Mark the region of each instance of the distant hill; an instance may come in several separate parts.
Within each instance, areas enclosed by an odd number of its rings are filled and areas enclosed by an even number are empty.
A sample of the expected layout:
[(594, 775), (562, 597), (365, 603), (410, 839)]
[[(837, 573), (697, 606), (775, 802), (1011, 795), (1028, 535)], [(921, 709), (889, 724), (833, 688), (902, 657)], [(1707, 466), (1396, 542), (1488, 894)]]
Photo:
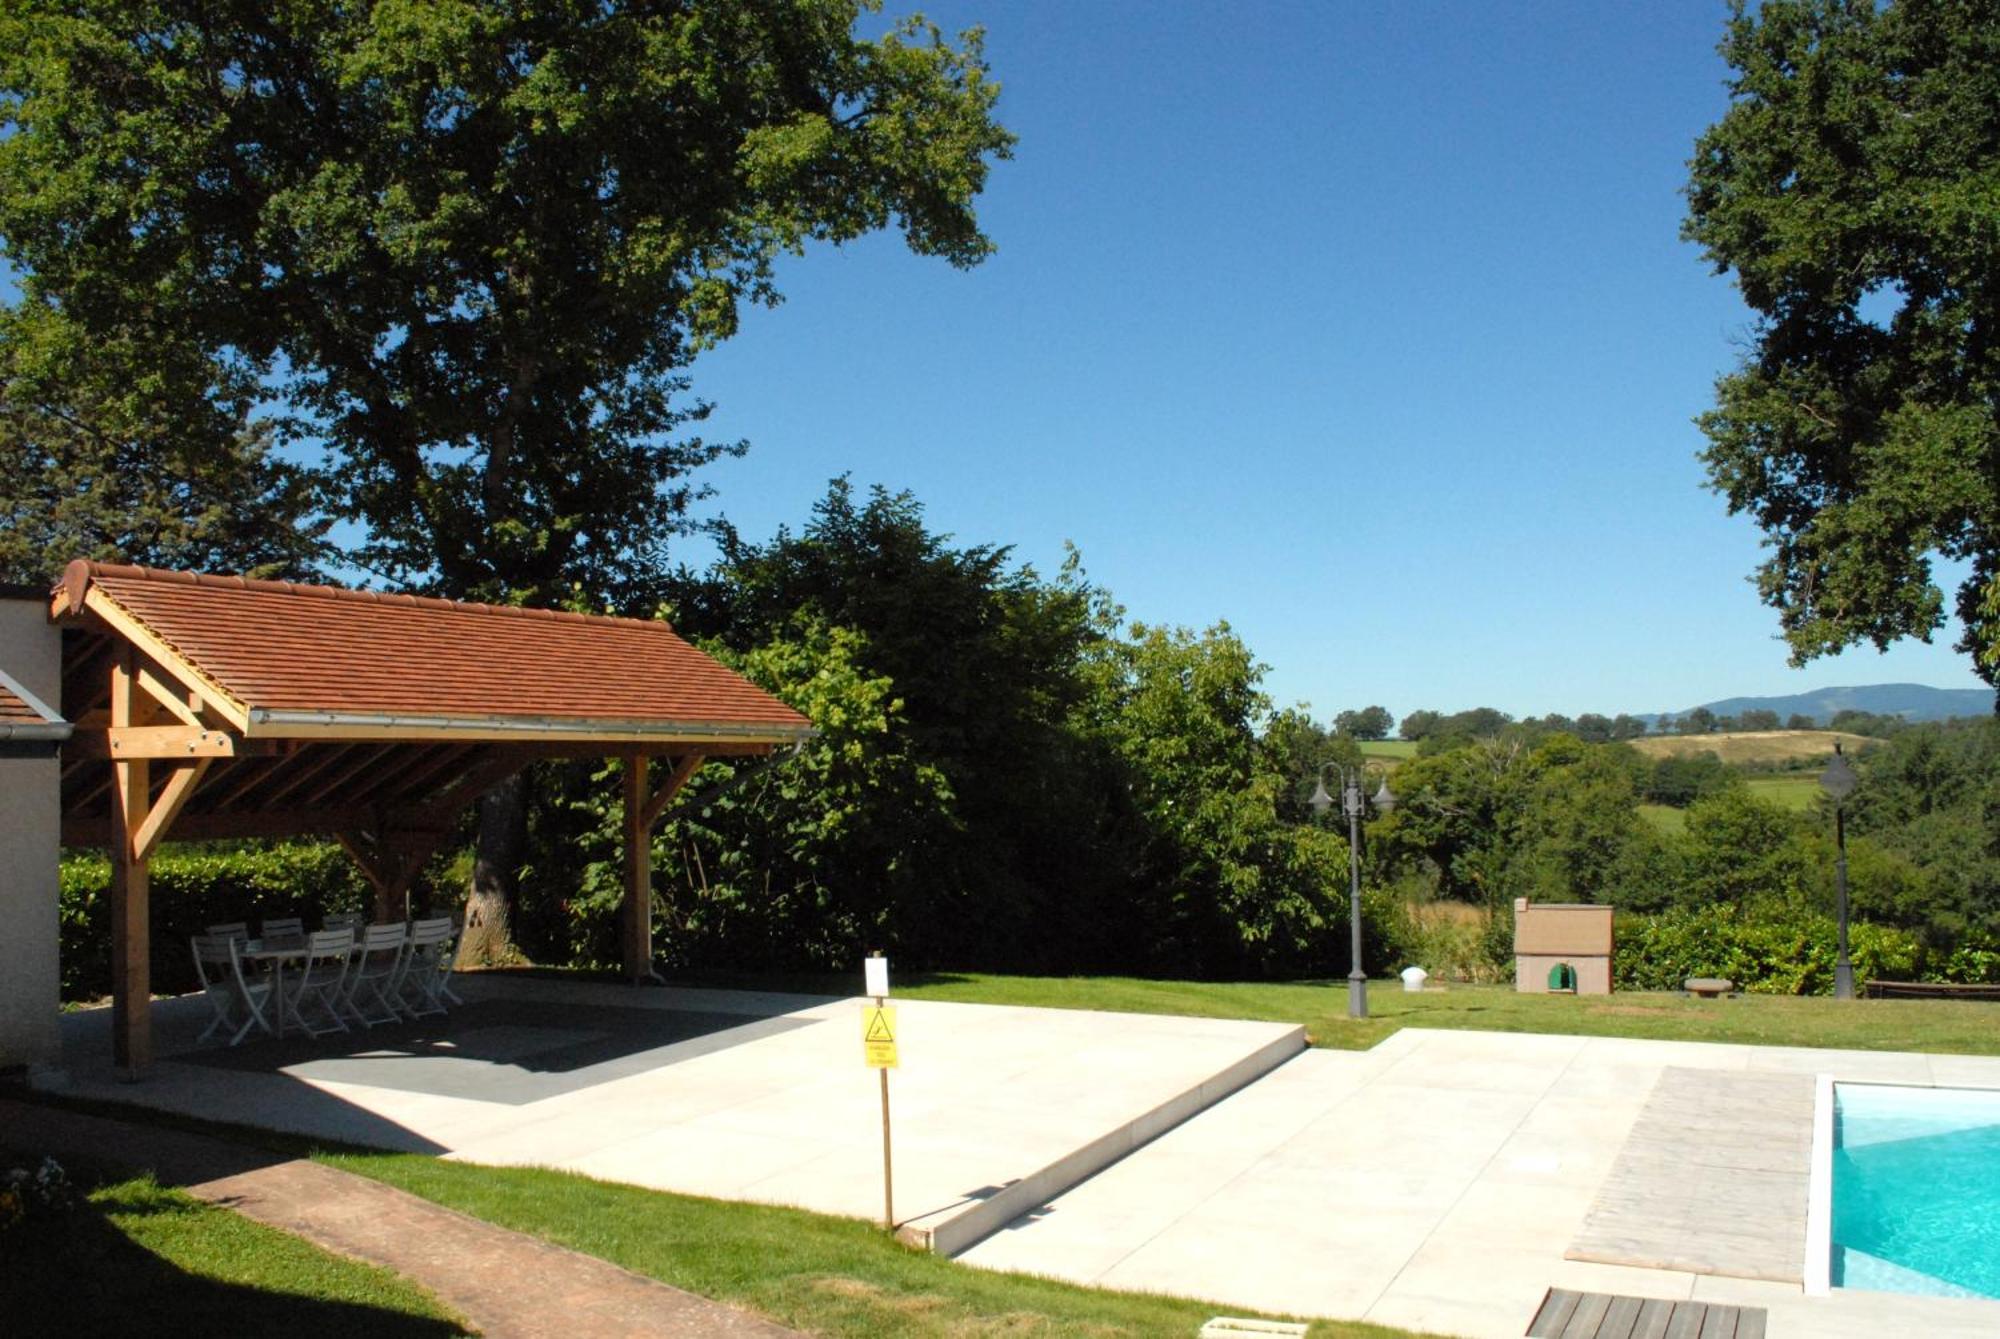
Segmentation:
[[(1718, 716), (1736, 716), (1747, 710), (1774, 710), (1782, 722), (1794, 714), (1810, 715), (1823, 726), (1842, 710), (1857, 710), (1877, 715), (1899, 715), (1910, 721), (1931, 721), (1994, 713), (1994, 693), (1983, 689), (1944, 689), (1909, 683), (1830, 688), (1790, 695), (1758, 697), (1734, 697), (1701, 704)], [(1651, 726), (1660, 718), (1657, 713), (1640, 717)]]

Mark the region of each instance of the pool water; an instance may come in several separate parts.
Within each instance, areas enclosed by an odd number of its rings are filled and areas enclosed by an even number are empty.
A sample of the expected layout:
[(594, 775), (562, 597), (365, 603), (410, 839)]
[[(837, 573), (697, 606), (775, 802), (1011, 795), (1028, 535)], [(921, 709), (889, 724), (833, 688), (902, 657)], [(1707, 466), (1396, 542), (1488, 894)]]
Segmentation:
[(2000, 1091), (1842, 1083), (1835, 1086), (1831, 1282), (1836, 1286), (1903, 1292), (2000, 1298)]

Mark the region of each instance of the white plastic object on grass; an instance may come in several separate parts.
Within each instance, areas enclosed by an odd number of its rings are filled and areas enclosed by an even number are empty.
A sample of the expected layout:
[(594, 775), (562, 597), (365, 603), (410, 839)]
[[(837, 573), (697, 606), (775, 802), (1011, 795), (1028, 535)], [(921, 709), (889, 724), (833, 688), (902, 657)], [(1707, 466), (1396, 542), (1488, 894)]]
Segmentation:
[(1405, 969), (1401, 974), (1404, 991), (1414, 993), (1423, 991), (1428, 974), (1422, 967), (1412, 966)]

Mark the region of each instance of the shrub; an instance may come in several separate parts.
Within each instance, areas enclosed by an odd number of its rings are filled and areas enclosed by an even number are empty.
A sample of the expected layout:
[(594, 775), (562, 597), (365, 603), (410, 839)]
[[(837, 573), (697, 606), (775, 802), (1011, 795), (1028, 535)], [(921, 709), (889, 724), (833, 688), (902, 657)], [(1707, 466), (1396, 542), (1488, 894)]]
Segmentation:
[[(299, 842), (260, 846), (208, 845), (166, 849), (151, 860), (150, 901), (152, 988), (156, 993), (177, 993), (198, 988), (188, 948), (189, 937), (220, 921), (256, 921), (270, 916), (297, 915), (312, 924), (335, 912), (369, 912), (373, 895), (365, 879), (336, 844)], [(94, 999), (110, 990), (110, 860), (95, 853), (65, 856), (60, 872), (61, 986), (64, 1000)]]
[[(1743, 990), (1759, 993), (1806, 995), (1831, 993), (1837, 954), (1837, 922), (1811, 911), (1747, 915), (1734, 906), (1720, 904), (1670, 911), (1652, 916), (1619, 919), (1614, 970), (1616, 987), (1625, 990), (1678, 990), (1689, 977), (1722, 977), (1733, 981)], [(1907, 930), (1856, 921), (1850, 925), (1850, 953), (1857, 979), (1956, 980), (1951, 956), (1928, 961), (1919, 939)], [(1984, 961), (1968, 951), (1956, 970), (1970, 970)]]

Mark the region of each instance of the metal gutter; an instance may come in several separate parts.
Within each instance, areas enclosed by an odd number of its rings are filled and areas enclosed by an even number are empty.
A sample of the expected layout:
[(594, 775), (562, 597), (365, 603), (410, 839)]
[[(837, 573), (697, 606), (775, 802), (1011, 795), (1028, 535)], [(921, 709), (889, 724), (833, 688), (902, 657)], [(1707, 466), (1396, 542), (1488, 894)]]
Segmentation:
[(0, 668), (0, 686), (19, 699), (44, 720), (34, 723), (0, 723), (0, 739), (62, 742), (70, 737), (74, 726), (4, 670)]

